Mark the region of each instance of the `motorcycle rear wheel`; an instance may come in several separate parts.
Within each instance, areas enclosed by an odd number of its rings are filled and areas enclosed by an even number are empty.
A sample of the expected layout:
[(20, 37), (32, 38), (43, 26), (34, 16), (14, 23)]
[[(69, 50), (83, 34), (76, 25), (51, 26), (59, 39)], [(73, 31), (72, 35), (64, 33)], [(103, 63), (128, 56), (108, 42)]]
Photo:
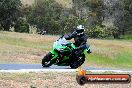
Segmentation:
[(52, 58), (52, 53), (48, 52), (50, 53), (46, 54), (46, 56), (44, 56), (43, 60), (42, 58), (42, 66), (45, 67), (50, 67), (52, 65), (50, 61)]
[(82, 55), (75, 59), (70, 63), (70, 67), (73, 69), (75, 69), (79, 67), (84, 63), (85, 59), (85, 55), (83, 53)]

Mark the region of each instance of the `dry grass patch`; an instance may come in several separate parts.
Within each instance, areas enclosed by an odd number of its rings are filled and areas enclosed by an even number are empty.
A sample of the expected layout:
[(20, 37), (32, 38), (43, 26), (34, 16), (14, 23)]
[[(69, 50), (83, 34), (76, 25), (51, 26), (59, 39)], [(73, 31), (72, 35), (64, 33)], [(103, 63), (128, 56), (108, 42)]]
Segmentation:
[(132, 86), (132, 82), (129, 84), (87, 84), (83, 86), (79, 86), (81, 85), (77, 84), (76, 79), (76, 73), (17, 73), (13, 74), (9, 73), (0, 73), (0, 84), (1, 88), (29, 88), (33, 87), (40, 88), (131, 88)]
[(36, 35), (21, 33), (23, 34), (19, 33), (11, 32), (12, 33), (8, 32), (0, 32), (1, 36), (0, 34), (0, 63), (40, 63), (41, 60), (45, 54), (49, 52), (49, 51), (52, 46), (53, 40), (55, 38), (49, 37), (51, 36), (41, 37), (40, 35)]
[(32, 5), (34, 2), (34, 0), (21, 0), (22, 4), (27, 5), (25, 4)]
[(73, 4), (72, 0), (54, 0), (63, 6), (65, 8), (72, 8)]
[[(42, 36), (34, 34), (19, 33), (11, 32), (0, 32), (0, 63), (36, 63), (40, 63), (42, 58), (46, 54), (52, 49), (53, 43), (59, 36), (50, 35), (46, 35)], [(88, 64), (88, 66), (106, 67), (120, 68), (131, 68), (132, 66), (132, 58), (131, 60), (132, 55), (132, 51), (131, 46), (132, 48), (132, 42), (124, 40), (110, 40), (92, 39), (88, 39), (89, 43), (91, 46), (93, 53), (89, 55), (86, 55), (86, 64)], [(72, 41), (73, 43), (73, 40)]]
[[(72, 8), (73, 4), (72, 0), (55, 0), (56, 2), (60, 4), (65, 8)], [(21, 0), (22, 4), (27, 5), (25, 4), (32, 5), (33, 4), (35, 0)]]

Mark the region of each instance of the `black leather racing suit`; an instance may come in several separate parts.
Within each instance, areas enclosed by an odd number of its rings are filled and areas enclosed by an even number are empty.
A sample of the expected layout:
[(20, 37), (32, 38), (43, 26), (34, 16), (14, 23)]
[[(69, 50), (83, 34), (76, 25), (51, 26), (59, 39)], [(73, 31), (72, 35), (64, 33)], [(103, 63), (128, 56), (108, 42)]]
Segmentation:
[(66, 40), (70, 40), (70, 39), (74, 38), (75, 43), (74, 43), (77, 48), (77, 50), (78, 50), (80, 51), (76, 51), (78, 52), (74, 54), (78, 55), (81, 54), (82, 51), (88, 47), (87, 42), (88, 36), (87, 38), (86, 34), (82, 33), (84, 34), (78, 35), (77, 34), (75, 30), (74, 32), (68, 35), (66, 35), (64, 36)]

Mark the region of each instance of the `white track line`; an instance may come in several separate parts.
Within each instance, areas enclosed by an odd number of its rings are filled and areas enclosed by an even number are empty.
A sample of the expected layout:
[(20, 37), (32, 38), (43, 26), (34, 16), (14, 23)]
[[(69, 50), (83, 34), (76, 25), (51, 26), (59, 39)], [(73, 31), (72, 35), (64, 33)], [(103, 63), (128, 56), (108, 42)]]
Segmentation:
[(4, 72), (13, 73), (23, 73), (36, 72), (36, 73), (39, 72), (76, 72), (78, 70), (76, 69), (22, 69), (18, 70), (0, 70), (0, 72)]
[[(14, 73), (23, 73), (36, 72), (34, 73), (41, 72), (76, 72), (79, 70), (77, 69), (21, 69), (19, 70), (0, 70), (0, 72)], [(96, 72), (107, 72), (107, 71), (121, 73), (132, 73), (132, 71), (118, 70), (87, 70), (85, 71)]]

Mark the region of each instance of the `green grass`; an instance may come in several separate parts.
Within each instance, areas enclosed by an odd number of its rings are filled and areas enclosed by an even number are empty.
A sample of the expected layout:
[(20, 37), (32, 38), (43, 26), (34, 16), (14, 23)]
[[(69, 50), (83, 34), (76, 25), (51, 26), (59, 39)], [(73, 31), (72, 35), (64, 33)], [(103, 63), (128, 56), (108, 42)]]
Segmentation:
[(125, 42), (132, 42), (132, 35), (130, 34), (126, 35), (121, 35), (119, 39), (109, 38), (106, 39), (110, 39), (119, 40)]
[(98, 67), (105, 67), (120, 68), (126, 68), (131, 69), (132, 67), (132, 54), (130, 53), (119, 53), (121, 54), (117, 54), (117, 56), (113, 58), (105, 57), (101, 55), (97, 54), (87, 55), (87, 59), (85, 60), (89, 63), (88, 64), (92, 66), (92, 65), (96, 65)]
[(120, 37), (123, 39), (130, 40), (132, 41), (132, 35), (125, 35)]
[(132, 67), (132, 42), (124, 40), (123, 41), (121, 40), (98, 40), (93, 39), (89, 40), (89, 41), (92, 48), (93, 52), (91, 55), (87, 55), (86, 59), (87, 63), (87, 65), (92, 66), (100, 67), (104, 67), (108, 68), (108, 67), (112, 68), (110, 67), (115, 68), (126, 68), (131, 69)]
[[(59, 36), (48, 35), (42, 36), (34, 34), (19, 33), (11, 32), (4, 32), (0, 31), (0, 63), (41, 63), (41, 60), (45, 54), (47, 54), (52, 48), (53, 43), (58, 37)], [(88, 42), (90, 43), (93, 53), (89, 55), (86, 55), (86, 60), (85, 64), (88, 66), (97, 67), (104, 67), (109, 68), (107, 67), (114, 68), (128, 68), (128, 69), (132, 68), (132, 43), (131, 41), (123, 40), (103, 40), (93, 39), (89, 39)]]

